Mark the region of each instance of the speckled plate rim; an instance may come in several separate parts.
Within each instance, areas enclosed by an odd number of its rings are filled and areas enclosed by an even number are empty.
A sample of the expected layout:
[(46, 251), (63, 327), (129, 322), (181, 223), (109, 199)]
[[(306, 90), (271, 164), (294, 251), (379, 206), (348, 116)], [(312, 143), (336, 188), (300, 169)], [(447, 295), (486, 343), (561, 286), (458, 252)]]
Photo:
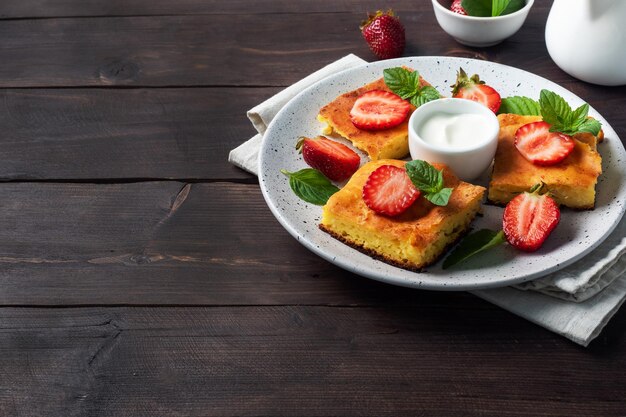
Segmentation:
[[(444, 95), (448, 95), (458, 68), (462, 67), (469, 73), (477, 73), (504, 96), (521, 95), (537, 98), (542, 87), (562, 95), (574, 108), (585, 101), (557, 84), (529, 72), (502, 64), (465, 58), (428, 56), (403, 58), (369, 63), (334, 74), (305, 89), (282, 108), (270, 124), (264, 135), (259, 156), (259, 181), (262, 193), (272, 213), (283, 227), (298, 241), (311, 251), (335, 265), (362, 276), (395, 285), (432, 290), (472, 290), (507, 286), (538, 278), (563, 268), (582, 258), (606, 239), (619, 223), (626, 207), (626, 170), (620, 166), (626, 159), (626, 152), (617, 134), (605, 119), (592, 107), (588, 113), (600, 121), (607, 139), (599, 148), (603, 158), (603, 172), (597, 186), (596, 209), (591, 211), (564, 211), (559, 226), (538, 252), (526, 254), (504, 245), (491, 250), (488, 256), (484, 255), (467, 261), (464, 266), (442, 271), (441, 261), (419, 273), (404, 270), (374, 259), (332, 238), (317, 227), (321, 216), (321, 208), (301, 201), (290, 191), (287, 179), (279, 169), (296, 170), (307, 167), (294, 149), (297, 136), (321, 134), (322, 124), (316, 120), (317, 110), (340, 94), (357, 88), (382, 76), (382, 69), (404, 65), (415, 68)], [(501, 208), (484, 205), (485, 215), (474, 220), (472, 227), (476, 230), (483, 227), (497, 228), (501, 221)], [(500, 77), (505, 77), (508, 84), (502, 85)]]

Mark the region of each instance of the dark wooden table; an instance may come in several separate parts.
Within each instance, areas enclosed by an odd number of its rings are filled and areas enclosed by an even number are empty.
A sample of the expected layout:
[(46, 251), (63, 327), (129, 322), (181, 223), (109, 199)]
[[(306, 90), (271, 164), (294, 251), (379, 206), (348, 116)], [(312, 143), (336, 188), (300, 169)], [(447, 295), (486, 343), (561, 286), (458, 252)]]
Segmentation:
[(169, 0), (7, 0), (0, 3), (0, 210), (0, 416), (326, 416), (347, 415), (626, 416), (626, 337), (626, 308), (616, 315), (598, 339), (586, 349), (466, 293), (441, 293), (396, 288), (350, 274), (310, 253), (285, 232), (266, 207), (255, 177), (227, 163), (228, 151), (255, 133), (244, 111), (328, 63), (350, 53), (374, 60), (357, 29), (367, 10), (392, 6), (407, 26), (407, 55), (465, 56), (512, 65), (551, 79), (589, 101), (626, 140), (626, 88), (597, 87), (575, 80), (557, 68), (546, 53), (543, 32), (551, 1), (537, 0), (522, 31), (499, 46), (476, 50), (457, 44), (437, 26), (429, 0), (401, 0), (384, 3), (368, 0)]

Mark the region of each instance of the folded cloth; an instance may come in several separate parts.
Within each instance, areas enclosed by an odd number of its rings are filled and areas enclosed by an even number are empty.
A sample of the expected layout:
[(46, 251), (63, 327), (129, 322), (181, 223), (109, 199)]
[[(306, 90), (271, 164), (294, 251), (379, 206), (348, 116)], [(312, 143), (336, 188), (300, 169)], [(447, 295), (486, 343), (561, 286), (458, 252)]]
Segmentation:
[(626, 224), (623, 219), (611, 235), (581, 261), (562, 269), (558, 273), (550, 274), (540, 279), (514, 286), (523, 290), (533, 290), (569, 301), (582, 302), (594, 296), (626, 272)]
[(263, 135), (259, 133), (237, 147), (230, 152), (228, 158), (229, 162), (253, 174), (258, 176), (258, 164), (259, 152), (261, 145)]
[[(568, 267), (539, 279), (512, 287), (472, 291), (473, 294), (584, 346), (594, 339), (619, 308), (626, 298), (626, 223), (623, 219), (614, 232), (601, 244), (588, 255)], [(367, 62), (356, 56), (351, 54), (328, 65), (251, 109), (247, 115), (259, 133), (230, 152), (228, 161), (258, 176), (258, 156), (263, 134), (273, 118), (287, 102), (305, 88), (326, 77), (339, 71), (365, 64)]]
[(331, 63), (271, 97), (248, 111), (247, 116), (250, 120), (255, 128), (259, 133), (230, 152), (228, 161), (240, 167), (253, 174), (258, 175), (258, 154), (260, 147), (263, 134), (266, 130), (271, 121), (282, 107), (289, 101), (304, 89), (332, 74), (367, 63), (365, 61), (353, 54), (348, 55)]
[[(543, 327), (563, 336), (581, 345), (586, 346), (597, 336), (626, 299), (626, 274), (622, 273), (619, 277), (595, 296), (580, 303), (570, 302), (533, 291), (523, 291), (510, 287), (476, 291), (472, 291), (473, 294)], [(619, 262), (626, 262), (623, 256)]]

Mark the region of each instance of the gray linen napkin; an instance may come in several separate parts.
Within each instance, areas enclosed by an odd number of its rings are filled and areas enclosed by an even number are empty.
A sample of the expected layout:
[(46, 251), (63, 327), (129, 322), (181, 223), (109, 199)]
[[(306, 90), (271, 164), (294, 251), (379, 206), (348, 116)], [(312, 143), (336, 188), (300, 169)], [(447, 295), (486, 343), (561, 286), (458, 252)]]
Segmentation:
[[(594, 339), (619, 308), (626, 298), (626, 221), (622, 220), (614, 232), (597, 248), (585, 257), (566, 268), (533, 281), (512, 287), (472, 291), (471, 293), (584, 346)], [(328, 65), (251, 109), (247, 115), (259, 133), (230, 152), (228, 161), (258, 176), (258, 156), (263, 134), (271, 121), (280, 109), (292, 98), (305, 88), (326, 77), (342, 70), (367, 63), (357, 56), (350, 54)]]

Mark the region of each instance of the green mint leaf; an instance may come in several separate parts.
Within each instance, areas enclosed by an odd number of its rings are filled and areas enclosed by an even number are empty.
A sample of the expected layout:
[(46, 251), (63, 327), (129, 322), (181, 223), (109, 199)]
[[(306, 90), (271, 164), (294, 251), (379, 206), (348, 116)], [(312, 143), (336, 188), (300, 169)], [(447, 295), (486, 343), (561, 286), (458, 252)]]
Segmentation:
[(539, 103), (541, 108), (541, 113), (543, 120), (551, 125), (550, 132), (560, 132), (570, 136), (582, 132), (587, 132), (597, 136), (601, 128), (600, 123), (596, 120), (588, 117), (589, 105), (585, 103), (573, 111), (568, 103), (561, 97), (555, 93), (547, 90), (541, 90)]
[(526, 0), (462, 0), (461, 4), (466, 11), (468, 15), (478, 17), (491, 17), (509, 14), (517, 11), (523, 8), (526, 4)]
[(567, 127), (563, 124), (559, 125), (552, 125), (549, 130), (551, 132), (555, 132), (562, 133), (566, 135), (571, 136), (577, 133), (577, 130)]
[(538, 102), (530, 98), (522, 96), (513, 96), (501, 99), (501, 105), (498, 111), (498, 114), (508, 113), (522, 115), (537, 115), (537, 116), (541, 114), (541, 110), (540, 106)]
[(469, 235), (461, 241), (461, 242), (450, 254), (443, 262), (442, 268), (446, 269), (475, 255), (481, 252), (506, 242), (506, 239), (502, 230), (496, 232), (488, 229), (482, 229)]
[(468, 15), (478, 17), (492, 17), (492, 0), (462, 0), (462, 6), (468, 14)]
[(411, 72), (404, 68), (400, 67), (385, 69), (383, 73), (384, 82), (392, 91), (403, 99), (407, 99), (417, 94), (420, 88), (419, 81), (419, 73), (416, 71)]
[(424, 193), (424, 197), (433, 204), (440, 206), (445, 206), (448, 204), (453, 188), (443, 188), (437, 192), (431, 193)]
[(568, 125), (568, 119), (571, 120), (571, 116), (572, 110), (568, 103), (560, 96), (548, 90), (543, 89), (540, 93), (539, 103), (541, 108), (541, 115), (544, 121), (550, 124), (555, 129), (559, 131), (562, 129), (568, 130), (572, 127)]
[(320, 172), (314, 169), (307, 168), (296, 172), (289, 172), (284, 169), (280, 171), (289, 178), (289, 184), (293, 192), (301, 199), (309, 203), (317, 205), (324, 205), (333, 194), (340, 190), (334, 185)]
[(438, 170), (428, 163), (422, 160), (414, 160), (407, 163), (405, 166), (407, 173), (412, 182), (423, 194), (424, 198), (436, 205), (441, 206), (447, 206), (453, 188), (444, 188), (443, 174), (442, 171)]
[(501, 14), (501, 15), (505, 15), (510, 14), (522, 9), (526, 4), (526, 0), (511, 0), (508, 5)]
[(585, 103), (576, 109), (572, 112), (571, 121), (571, 125), (577, 127), (581, 125), (587, 118), (588, 111), (589, 109), (589, 105)]
[(492, 17), (499, 16), (503, 13), (506, 8), (508, 7), (511, 0), (492, 0), (492, 6), (491, 15)]
[(416, 188), (425, 193), (438, 193), (443, 187), (443, 176), (441, 172), (425, 161), (421, 160), (414, 160), (406, 163), (405, 168), (409, 177)]
[(440, 98), (438, 91), (432, 86), (420, 87), (420, 77), (418, 71), (410, 71), (401, 67), (386, 69), (382, 72), (385, 83), (392, 91), (403, 99), (409, 100), (416, 108), (427, 102)]
[(415, 96), (411, 97), (410, 101), (415, 107), (419, 107), (425, 103), (431, 101), (438, 99), (441, 97), (438, 91), (434, 87), (430, 86), (425, 86), (419, 90)]
[(595, 119), (591, 118), (587, 118), (584, 122), (579, 125), (577, 129), (577, 132), (585, 132), (590, 133), (596, 136), (599, 134), (601, 127), (601, 123)]

